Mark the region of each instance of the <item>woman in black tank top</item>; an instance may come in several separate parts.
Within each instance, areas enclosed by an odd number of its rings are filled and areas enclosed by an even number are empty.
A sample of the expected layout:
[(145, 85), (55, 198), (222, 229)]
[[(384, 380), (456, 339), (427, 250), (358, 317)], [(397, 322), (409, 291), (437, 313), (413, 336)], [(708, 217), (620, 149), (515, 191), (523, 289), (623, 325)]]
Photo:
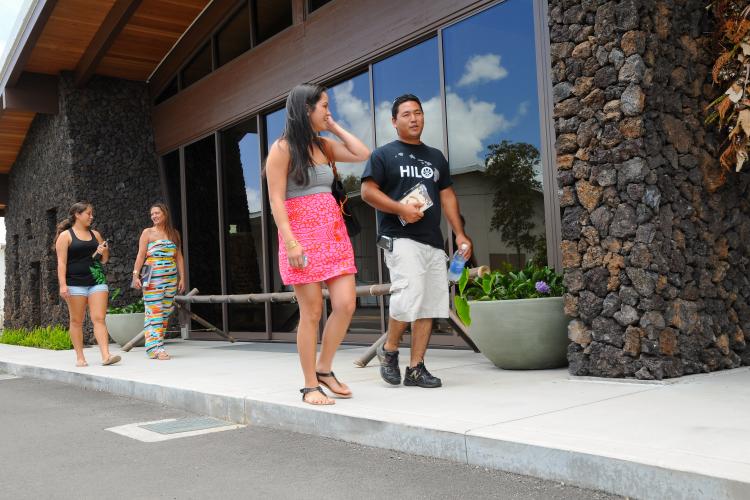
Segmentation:
[(89, 203), (78, 202), (69, 209), (69, 217), (58, 224), (55, 245), (57, 256), (58, 279), (61, 297), (67, 302), (69, 313), (69, 333), (77, 358), (76, 366), (81, 367), (87, 366), (83, 351), (83, 332), (82, 328), (87, 304), (89, 309), (89, 315), (94, 326), (94, 334), (100, 349), (103, 365), (110, 365), (120, 361), (120, 356), (111, 356), (109, 352), (109, 335), (106, 327), (105, 320), (108, 298), (108, 289), (102, 265), (109, 260), (109, 252), (107, 243), (98, 232), (91, 229), (93, 218), (93, 208)]

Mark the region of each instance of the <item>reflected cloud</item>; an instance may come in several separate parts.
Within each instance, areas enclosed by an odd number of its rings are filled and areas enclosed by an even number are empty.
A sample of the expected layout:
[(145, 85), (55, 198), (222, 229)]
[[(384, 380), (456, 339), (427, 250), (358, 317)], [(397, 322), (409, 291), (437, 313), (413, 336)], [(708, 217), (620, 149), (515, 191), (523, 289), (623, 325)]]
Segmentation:
[[(354, 80), (349, 80), (330, 89), (334, 106), (334, 119), (343, 127), (365, 143), (368, 147), (372, 149), (372, 132), (369, 101), (362, 100), (354, 94)], [(340, 165), (341, 175), (347, 175), (352, 174), (358, 176), (363, 172), (365, 163), (342, 163)]]
[(258, 212), (261, 210), (262, 204), (261, 195), (259, 190), (253, 188), (247, 187), (246, 190), (246, 194), (248, 206), (249, 213)]
[(501, 56), (497, 54), (490, 53), (486, 54), (477, 54), (469, 58), (465, 66), (464, 73), (456, 84), (460, 87), (492, 81), (500, 80), (508, 76), (508, 72), (506, 68), (501, 65)]

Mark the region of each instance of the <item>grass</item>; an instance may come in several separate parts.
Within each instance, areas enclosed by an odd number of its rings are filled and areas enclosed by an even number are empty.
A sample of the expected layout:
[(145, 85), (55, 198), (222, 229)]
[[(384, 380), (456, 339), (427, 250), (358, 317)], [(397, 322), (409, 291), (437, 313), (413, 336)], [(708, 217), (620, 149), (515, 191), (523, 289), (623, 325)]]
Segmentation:
[(0, 335), (0, 344), (16, 345), (20, 346), (40, 348), (54, 350), (68, 350), (73, 348), (67, 329), (59, 325), (54, 326), (38, 327), (29, 330), (24, 328), (18, 329), (4, 329)]

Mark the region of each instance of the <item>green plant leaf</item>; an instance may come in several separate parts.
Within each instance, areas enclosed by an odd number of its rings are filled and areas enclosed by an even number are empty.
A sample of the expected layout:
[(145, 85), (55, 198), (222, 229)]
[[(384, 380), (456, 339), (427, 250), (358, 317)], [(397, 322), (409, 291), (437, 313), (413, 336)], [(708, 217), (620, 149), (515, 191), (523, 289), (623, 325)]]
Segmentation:
[(456, 312), (460, 320), (468, 327), (471, 325), (470, 308), (467, 300), (463, 297), (458, 295), (454, 297), (454, 303), (456, 308)]
[(459, 295), (464, 295), (464, 291), (469, 281), (469, 272), (467, 268), (464, 268), (458, 282)]

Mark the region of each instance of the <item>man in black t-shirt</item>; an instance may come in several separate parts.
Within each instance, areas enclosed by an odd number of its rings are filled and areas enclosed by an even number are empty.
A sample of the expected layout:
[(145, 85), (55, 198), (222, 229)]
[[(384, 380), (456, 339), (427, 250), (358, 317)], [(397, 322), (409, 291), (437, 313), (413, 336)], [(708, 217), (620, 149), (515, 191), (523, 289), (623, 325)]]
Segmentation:
[[(395, 386), (402, 382), (398, 361), (398, 348), (405, 330), (410, 323), (412, 340), (410, 362), (404, 378), (404, 385), (427, 387), (441, 387), (441, 380), (429, 373), (424, 364), (424, 358), (431, 334), (433, 318), (447, 318), (450, 312), (446, 257), (440, 226), (443, 210), (456, 236), (456, 243), (466, 258), (471, 257), (472, 241), (465, 235), (447, 161), (441, 151), (421, 143), (421, 136), (424, 126), (424, 116), (420, 100), (410, 93), (397, 98), (392, 105), (392, 122), (398, 134), (398, 139), (373, 151), (362, 175), (361, 193), (364, 201), (377, 209), (379, 244), (385, 248), (385, 258), (391, 277), (388, 335), (385, 344), (379, 352), (382, 379)], [(414, 187), (420, 185), (418, 196), (410, 195)]]

